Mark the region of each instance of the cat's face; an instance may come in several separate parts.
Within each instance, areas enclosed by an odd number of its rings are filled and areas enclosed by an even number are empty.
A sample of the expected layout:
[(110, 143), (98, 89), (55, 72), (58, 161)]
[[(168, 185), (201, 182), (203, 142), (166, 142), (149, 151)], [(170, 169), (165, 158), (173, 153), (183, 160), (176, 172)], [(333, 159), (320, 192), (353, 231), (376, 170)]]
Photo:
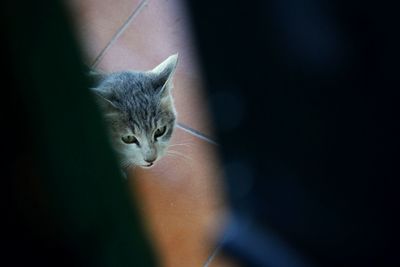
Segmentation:
[(110, 74), (105, 76), (100, 83), (93, 91), (99, 96), (99, 102), (103, 110), (109, 128), (113, 146), (119, 157), (123, 168), (127, 168), (133, 166), (150, 167), (165, 154), (176, 122), (176, 113), (171, 93), (172, 87), (172, 79), (176, 66), (177, 60), (177, 56), (175, 55), (170, 57), (150, 72), (133, 72), (129, 71)]

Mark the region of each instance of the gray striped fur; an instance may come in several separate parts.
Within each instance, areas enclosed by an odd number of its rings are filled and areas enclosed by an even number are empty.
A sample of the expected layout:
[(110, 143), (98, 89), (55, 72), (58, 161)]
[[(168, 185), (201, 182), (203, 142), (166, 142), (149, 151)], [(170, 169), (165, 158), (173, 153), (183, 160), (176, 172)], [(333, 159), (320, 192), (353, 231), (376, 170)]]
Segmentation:
[[(126, 169), (132, 166), (138, 166), (147, 167), (149, 161), (155, 161), (161, 158), (166, 152), (176, 121), (176, 113), (171, 92), (173, 86), (172, 79), (175, 72), (177, 61), (177, 55), (172, 55), (158, 66), (152, 70), (143, 72), (137, 71), (125, 71), (108, 74), (93, 74), (98, 76), (98, 82), (95, 88), (92, 89), (103, 112), (106, 121), (109, 127), (112, 144), (120, 159), (122, 168)], [(127, 144), (123, 142), (121, 138), (127, 135), (134, 135), (140, 144)], [(154, 135), (155, 131), (165, 126), (168, 127), (164, 135), (155, 140)]]

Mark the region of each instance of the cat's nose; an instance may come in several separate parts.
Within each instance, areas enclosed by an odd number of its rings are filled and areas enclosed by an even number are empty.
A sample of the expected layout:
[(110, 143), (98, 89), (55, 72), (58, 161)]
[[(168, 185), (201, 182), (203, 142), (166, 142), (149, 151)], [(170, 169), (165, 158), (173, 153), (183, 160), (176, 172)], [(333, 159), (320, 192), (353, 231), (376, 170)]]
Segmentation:
[(144, 159), (144, 161), (150, 164), (153, 164), (156, 159), (155, 157), (153, 158), (148, 158)]

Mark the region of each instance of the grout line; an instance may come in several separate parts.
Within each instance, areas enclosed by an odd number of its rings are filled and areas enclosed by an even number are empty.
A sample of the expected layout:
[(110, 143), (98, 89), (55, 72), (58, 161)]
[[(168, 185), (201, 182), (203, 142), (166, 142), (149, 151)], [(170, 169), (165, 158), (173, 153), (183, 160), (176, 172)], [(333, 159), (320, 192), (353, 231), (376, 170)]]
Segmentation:
[(209, 267), (210, 264), (214, 259), (217, 255), (221, 249), (222, 247), (222, 243), (218, 244), (217, 246), (208, 258), (204, 265), (202, 266), (205, 267)]
[(223, 248), (226, 244), (232, 237), (233, 233), (229, 232), (226, 232), (217, 244), (216, 246), (208, 258), (203, 266), (204, 267), (209, 267), (209, 266), (214, 259)]
[(177, 127), (197, 137), (214, 145), (218, 145), (218, 143), (209, 137), (194, 129), (186, 125), (181, 123), (177, 123), (176, 127)]
[(142, 10), (147, 4), (148, 0), (142, 0), (137, 7), (133, 11), (122, 25), (116, 32), (112, 37), (110, 41), (107, 44), (101, 51), (92, 63), (90, 68), (95, 68), (99, 63), (105, 55), (106, 53), (122, 34), (126, 29), (132, 21)]

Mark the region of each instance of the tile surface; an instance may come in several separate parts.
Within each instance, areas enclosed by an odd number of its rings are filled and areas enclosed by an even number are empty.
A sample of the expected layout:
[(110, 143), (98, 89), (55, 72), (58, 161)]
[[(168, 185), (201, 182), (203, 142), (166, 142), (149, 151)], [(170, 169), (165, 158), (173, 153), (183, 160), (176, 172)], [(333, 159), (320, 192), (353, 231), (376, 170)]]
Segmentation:
[(76, 30), (77, 36), (81, 42), (83, 51), (86, 56), (86, 64), (90, 65), (101, 51), (111, 39), (118, 29), (120, 27), (121, 27), (132, 12), (139, 4), (140, 0), (120, 0), (116, 1), (112, 0), (70, 0), (65, 1), (66, 5), (71, 11), (72, 20)]
[(174, 134), (170, 150), (172, 154), (163, 158), (152, 169), (135, 169), (130, 180), (133, 189), (136, 193), (150, 233), (155, 246), (160, 257), (164, 259), (165, 266), (203, 266), (214, 247), (214, 242), (213, 238), (226, 213), (226, 209), (221, 190), (221, 177), (218, 168), (218, 161), (215, 155), (215, 146), (197, 138), (181, 130), (177, 129)]

